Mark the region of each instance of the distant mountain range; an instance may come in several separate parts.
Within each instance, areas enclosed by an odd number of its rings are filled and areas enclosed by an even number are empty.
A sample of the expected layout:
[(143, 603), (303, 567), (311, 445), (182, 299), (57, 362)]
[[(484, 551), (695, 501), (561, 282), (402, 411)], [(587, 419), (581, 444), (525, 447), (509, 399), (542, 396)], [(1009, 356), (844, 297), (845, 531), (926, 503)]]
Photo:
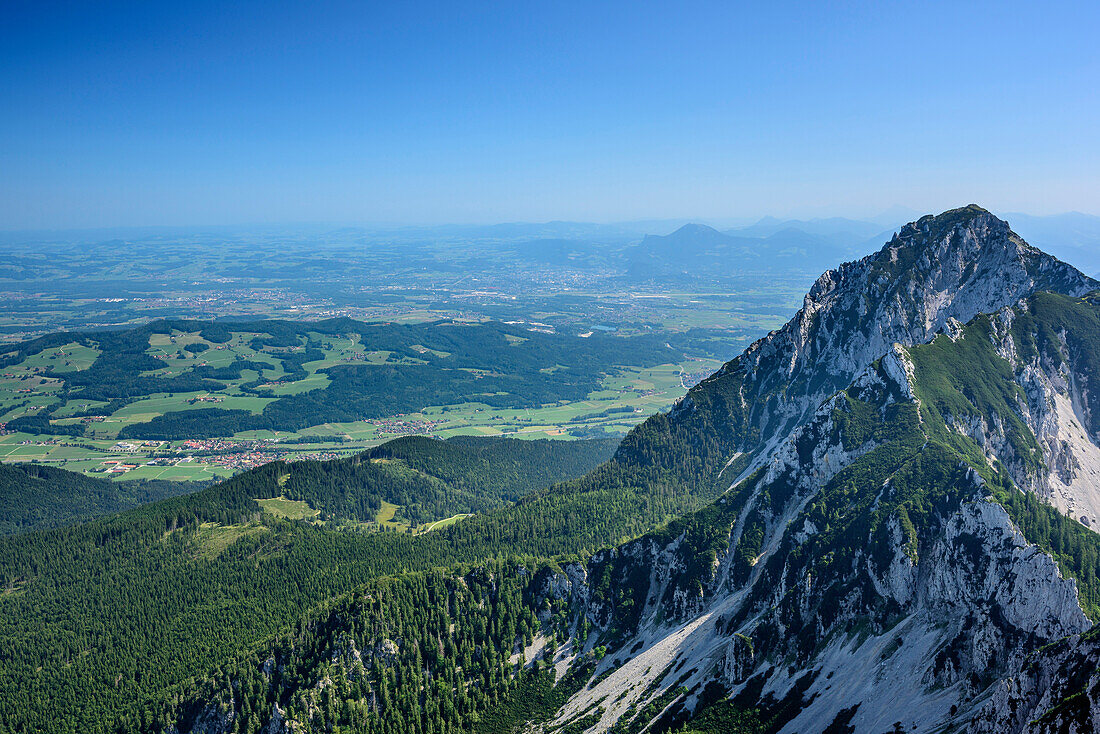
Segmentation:
[(648, 235), (639, 243), (623, 251), (629, 277), (649, 278), (676, 275), (689, 277), (700, 272), (804, 270), (818, 272), (833, 264), (853, 259), (874, 248), (872, 243), (880, 243), (891, 235), (868, 223), (837, 219), (809, 222), (764, 219), (752, 226), (723, 232), (703, 224), (688, 224), (667, 235)]
[[(394, 227), (303, 225), (236, 227), (153, 227), (43, 232), (0, 232), (0, 243), (13, 248), (12, 258), (27, 248), (37, 256), (44, 250), (102, 250), (106, 259), (125, 257), (129, 248), (175, 248), (185, 240), (196, 259), (203, 260), (203, 244), (272, 242), (283, 248), (336, 252), (349, 261), (363, 256), (365, 245), (373, 256), (384, 246), (388, 252), (440, 266), (461, 266), (484, 255), (504, 256), (520, 263), (616, 272), (626, 278), (661, 281), (703, 278), (712, 281), (725, 275), (770, 272), (817, 274), (827, 268), (874, 252), (915, 213), (897, 206), (869, 219), (844, 218), (784, 219), (769, 216), (735, 227), (682, 220), (655, 220), (613, 223), (559, 221), (484, 225), (443, 225)], [(1003, 216), (1028, 242), (1090, 274), (1100, 273), (1100, 217), (1073, 212), (1045, 217), (1012, 212)], [(37, 277), (12, 265), (0, 269), (0, 278), (24, 279)], [(33, 270), (41, 265), (37, 260), (22, 265)]]
[[(721, 230), (701, 223), (685, 224), (667, 235), (647, 235), (638, 243), (622, 250), (629, 276), (654, 278), (689, 275), (701, 269), (785, 271), (800, 270), (819, 272), (838, 263), (853, 260), (875, 251), (897, 231), (904, 220), (891, 221), (888, 213), (871, 221), (837, 217), (807, 220), (764, 218), (749, 226)], [(1090, 274), (1100, 273), (1100, 217), (1077, 213), (1048, 216), (1017, 214), (1006, 215), (1010, 225), (1028, 242)]]

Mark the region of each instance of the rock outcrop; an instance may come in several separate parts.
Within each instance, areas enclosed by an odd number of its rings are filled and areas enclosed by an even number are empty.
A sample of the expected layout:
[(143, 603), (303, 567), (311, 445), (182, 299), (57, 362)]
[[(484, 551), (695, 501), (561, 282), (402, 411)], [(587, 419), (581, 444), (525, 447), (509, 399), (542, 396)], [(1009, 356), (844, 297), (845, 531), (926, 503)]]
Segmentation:
[[(1038, 350), (1019, 329), (1045, 329), (1027, 309), (1053, 307), (1028, 300), (1043, 290), (1061, 293), (1058, 309), (1098, 286), (1096, 282), (1029, 246), (989, 212), (971, 206), (907, 225), (881, 252), (822, 275), (791, 322), (758, 342), (693, 390), (668, 418), (667, 435), (692, 422), (721, 432), (739, 480), (710, 508), (591, 560), (588, 577), (610, 579), (607, 589), (588, 589), (584, 614), (615, 638), (616, 650), (595, 670), (594, 683), (569, 699), (550, 726), (586, 719), (590, 733), (649, 720), (663, 728), (692, 717), (719, 685), (736, 705), (761, 712), (771, 730), (802, 732), (844, 726), (853, 731), (932, 731), (998, 719), (1004, 711), (984, 712), (1002, 690), (1043, 646), (1089, 630), (1076, 582), (1017, 526), (997, 498), (1007, 491), (1031, 491), (1095, 527), (1093, 466), (1100, 468), (1083, 351), (1100, 352), (1064, 329)], [(996, 383), (1004, 373), (1017, 384), (989, 397), (964, 373), (989, 366), (967, 362), (972, 339), (981, 339), (998, 372), (983, 377)], [(959, 352), (934, 361), (919, 351), (939, 333)], [(940, 380), (957, 389), (945, 398)]]
[[(907, 224), (878, 252), (824, 273), (805, 296), (803, 306), (786, 325), (759, 340), (696, 387), (674, 408), (670, 428), (673, 439), (700, 426), (725, 440), (727, 454), (722, 460), (737, 470), (727, 479), (742, 478), (761, 465), (795, 428), (810, 419), (821, 402), (850, 383), (864, 369), (898, 343), (904, 346), (925, 343), (950, 325), (969, 321), (979, 313), (992, 313), (1040, 290), (1079, 296), (1100, 285), (1071, 266), (1026, 244), (1004, 221), (973, 205)], [(634, 437), (628, 436), (619, 454), (631, 455)]]
[[(706, 531), (685, 524), (677, 536), (648, 536), (615, 551), (615, 598), (635, 584), (632, 608), (645, 609), (641, 615), (599, 613), (608, 628), (630, 626), (620, 648), (638, 653), (608, 660), (595, 672), (598, 683), (578, 693), (563, 709), (557, 723), (571, 721), (603, 700), (604, 714), (592, 731), (602, 731), (641, 712), (675, 687), (685, 691), (665, 705), (665, 715), (690, 716), (708, 685), (719, 681), (731, 697), (779, 717), (775, 728), (791, 732), (822, 731), (841, 715), (857, 731), (884, 731), (898, 723), (907, 731), (930, 731), (963, 718), (1001, 676), (1013, 674), (1039, 646), (1088, 630), (1090, 623), (1080, 608), (1075, 582), (1064, 578), (1052, 558), (1025, 539), (1001, 506), (991, 499), (980, 472), (944, 449), (931, 449), (918, 417), (908, 370), (884, 367), (884, 359), (819, 409), (814, 419), (774, 452), (770, 463), (698, 517)], [(719, 547), (699, 565), (701, 536), (709, 532)], [(874, 425), (852, 425), (853, 416), (877, 415)], [(591, 576), (608, 560), (597, 556)]]
[(1075, 635), (1041, 651), (1017, 674), (998, 683), (987, 703), (976, 712), (967, 723), (966, 730), (974, 734), (1090, 734), (1100, 730), (1100, 640), (1095, 631), (1082, 636)]

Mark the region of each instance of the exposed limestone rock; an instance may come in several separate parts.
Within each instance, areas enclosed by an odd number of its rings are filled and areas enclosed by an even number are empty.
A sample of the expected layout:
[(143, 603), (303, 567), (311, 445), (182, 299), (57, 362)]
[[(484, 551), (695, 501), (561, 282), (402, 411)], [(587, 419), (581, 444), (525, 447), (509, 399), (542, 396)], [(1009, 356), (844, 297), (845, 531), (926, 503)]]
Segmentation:
[(1091, 734), (1100, 730), (1100, 640), (1094, 632), (1084, 636), (1075, 635), (1041, 651), (1017, 674), (998, 683), (986, 704), (975, 711), (966, 723), (965, 731), (976, 734)]
[(731, 637), (725, 653), (722, 675), (729, 681), (733, 683), (740, 683), (747, 679), (754, 666), (754, 651), (751, 639), (742, 634), (736, 634)]
[(274, 704), (271, 716), (268, 722), (261, 731), (261, 734), (287, 734), (293, 730), (292, 726), (288, 722), (285, 717), (284, 711), (277, 704)]
[(400, 643), (385, 637), (376, 644), (373, 651), (372, 658), (374, 665), (388, 666), (393, 662), (400, 650)]
[(233, 699), (231, 695), (228, 700), (208, 702), (193, 719), (189, 727), (181, 730), (174, 727), (168, 729), (169, 734), (228, 734), (233, 731), (233, 726), (236, 720)]
[(952, 427), (975, 441), (991, 462), (999, 461), (1005, 465), (1017, 485), (1039, 495), (1063, 512), (1094, 530), (1100, 530), (1100, 426), (1088, 410), (1087, 392), (1090, 375), (1074, 372), (1066, 334), (1058, 335), (1057, 353), (1034, 356), (1025, 361), (1020, 355), (1011, 327), (1016, 319), (1014, 309), (1005, 308), (990, 319), (991, 337), (998, 353), (1011, 366), (1020, 397), (1015, 407), (1035, 439), (1042, 456), (1036, 457), (1020, 452), (1020, 446), (1009, 440), (1008, 428), (999, 416), (957, 415), (948, 417)]
[(889, 352), (884, 355), (881, 362), (883, 369), (897, 385), (901, 387), (902, 393), (906, 398), (914, 399), (911, 384), (913, 380), (914, 368), (912, 363), (904, 349), (900, 344), (894, 344)]
[[(617, 559), (617, 580), (647, 578), (644, 609), (620, 649), (633, 651), (626, 659), (600, 665), (596, 683), (571, 697), (551, 726), (564, 724), (602, 704), (604, 715), (589, 731), (601, 733), (653, 703), (676, 683), (689, 691), (673, 698), (668, 710), (692, 711), (702, 687), (718, 679), (734, 697), (753, 691), (750, 705), (784, 713), (782, 732), (822, 731), (840, 719), (857, 731), (932, 731), (965, 724), (989, 699), (1001, 677), (1014, 675), (1042, 645), (1085, 632), (1091, 625), (1080, 607), (1075, 581), (1064, 579), (1052, 558), (1025, 540), (1002, 507), (990, 499), (980, 474), (963, 462), (954, 481), (959, 502), (945, 504), (915, 528), (901, 507), (886, 517), (880, 529), (857, 539), (845, 564), (791, 553), (821, 535), (821, 528), (805, 514), (828, 482), (882, 445), (872, 439), (855, 446), (846, 441), (837, 421), (847, 400), (840, 394), (822, 403), (813, 418), (774, 450), (756, 478), (743, 483), (716, 504), (733, 508), (735, 495), (745, 498), (729, 533), (728, 546), (715, 553), (709, 565), (690, 572), (684, 533), (660, 546), (652, 535), (596, 557), (595, 564)], [(914, 403), (914, 369), (904, 348), (898, 347), (854, 380), (850, 393), (881, 410), (900, 403)], [(998, 417), (956, 416), (954, 428), (973, 437), (990, 457), (1006, 455), (1005, 427)], [(747, 572), (734, 562), (750, 517), (757, 517), (763, 535)], [(613, 608), (601, 608), (598, 616), (607, 627), (627, 621)], [(893, 492), (889, 478), (878, 490), (876, 505)], [(668, 669), (687, 672), (665, 677)]]
[[(992, 313), (1042, 289), (1079, 296), (1097, 287), (1097, 282), (1021, 240), (1004, 222), (983, 209), (973, 206), (908, 223), (881, 251), (822, 274), (806, 296), (801, 310), (783, 327), (751, 345), (743, 354), (723, 367), (714, 379), (737, 375), (744, 381), (743, 391), (755, 398), (749, 423), (759, 429), (752, 441), (736, 448), (758, 458), (741, 476), (747, 476), (795, 427), (806, 420), (829, 394), (848, 385), (867, 365), (891, 351), (893, 344), (909, 345), (925, 343), (940, 331), (951, 331), (980, 313)], [(770, 392), (782, 389), (782, 401), (763, 400)], [(808, 386), (797, 391), (780, 388), (789, 385)]]

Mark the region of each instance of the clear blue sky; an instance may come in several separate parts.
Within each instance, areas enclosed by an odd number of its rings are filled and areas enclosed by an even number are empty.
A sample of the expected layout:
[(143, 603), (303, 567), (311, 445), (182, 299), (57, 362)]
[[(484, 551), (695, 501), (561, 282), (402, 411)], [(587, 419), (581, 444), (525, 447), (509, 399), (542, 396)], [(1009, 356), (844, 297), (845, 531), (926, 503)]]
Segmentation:
[(1043, 213), (1077, 210), (1100, 214), (1100, 7), (1099, 3), (537, 2), (490, 3), (354, 2), (53, 2), (4, 0), (0, 25), (0, 228), (313, 221), (416, 223), (842, 214), (867, 215), (896, 204), (929, 211), (974, 201), (995, 209)]

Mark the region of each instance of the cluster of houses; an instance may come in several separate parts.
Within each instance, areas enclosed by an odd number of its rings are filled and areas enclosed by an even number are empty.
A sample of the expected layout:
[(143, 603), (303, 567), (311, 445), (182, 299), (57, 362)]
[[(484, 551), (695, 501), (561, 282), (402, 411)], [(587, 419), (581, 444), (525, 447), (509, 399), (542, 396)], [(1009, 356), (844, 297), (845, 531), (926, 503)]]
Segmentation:
[(425, 435), (433, 433), (436, 426), (447, 421), (439, 420), (408, 420), (386, 419), (378, 419), (365, 421), (377, 427), (379, 433), (399, 436), (406, 435)]

